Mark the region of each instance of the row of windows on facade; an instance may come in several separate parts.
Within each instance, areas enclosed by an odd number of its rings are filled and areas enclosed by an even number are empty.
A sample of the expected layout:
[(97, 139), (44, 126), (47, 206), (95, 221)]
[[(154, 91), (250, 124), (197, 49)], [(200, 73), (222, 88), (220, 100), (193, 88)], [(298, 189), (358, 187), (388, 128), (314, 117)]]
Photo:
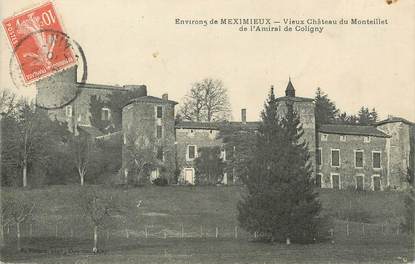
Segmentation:
[[(342, 179), (340, 174), (338, 173), (331, 173), (330, 176), (330, 184), (332, 189), (343, 189), (344, 187), (341, 180)], [(380, 175), (373, 175), (371, 178), (371, 182), (370, 189), (374, 191), (380, 191), (381, 189), (381, 180)], [(359, 174), (354, 176), (355, 182), (355, 186), (354, 186), (356, 190), (364, 190), (365, 188), (364, 182), (365, 177), (363, 174)], [(319, 173), (317, 173), (315, 181), (318, 187), (322, 187), (322, 182), (323, 174)]]
[[(186, 160), (191, 161), (197, 158), (197, 146), (195, 145), (188, 145), (187, 148)], [(164, 151), (163, 146), (157, 146), (156, 149), (156, 158), (160, 161), (164, 161)], [(224, 161), (226, 161), (226, 152), (224, 148), (222, 151), (221, 149), (221, 154), (220, 158)]]
[[(364, 158), (364, 151), (362, 150), (354, 150), (354, 162), (355, 168), (363, 168), (365, 163)], [(341, 161), (340, 150), (338, 149), (331, 149), (331, 164), (329, 164), (333, 167), (340, 167), (341, 165)], [(375, 169), (381, 169), (381, 151), (372, 151), (372, 167)], [(322, 153), (322, 149), (318, 147), (316, 155), (317, 159), (317, 165), (322, 165), (323, 161)]]
[[(347, 142), (347, 136), (345, 135), (337, 135), (339, 136), (339, 140), (342, 142)], [(321, 138), (320, 136), (321, 141), (327, 141), (328, 139), (328, 134), (321, 134)], [(371, 137), (369, 136), (364, 136), (363, 139), (364, 143), (370, 143), (371, 139)]]
[[(191, 161), (197, 158), (197, 145), (188, 145), (187, 148), (186, 155), (186, 159), (189, 161)], [(230, 149), (232, 150), (230, 151), (226, 151), (226, 149), (222, 149), (221, 152), (220, 157), (223, 161), (227, 161), (227, 158), (231, 158), (235, 149), (234, 147)]]
[[(101, 120), (106, 121), (110, 120), (111, 118), (111, 111), (109, 108), (105, 107), (104, 106), (101, 110)], [(162, 118), (163, 116), (163, 110), (162, 106), (158, 106), (155, 108), (155, 112), (156, 118)], [(73, 115), (73, 109), (72, 105), (68, 105), (65, 109), (65, 113), (67, 117), (72, 117)], [(79, 118), (81, 117), (80, 115)]]
[[(101, 109), (101, 120), (104, 121), (109, 121), (111, 118), (111, 111), (109, 108), (105, 108), (105, 107)], [(65, 107), (65, 114), (67, 118), (72, 117), (74, 113), (73, 112), (73, 107), (70, 105), (69, 105)], [(79, 114), (78, 119), (78, 121), (82, 121), (82, 114)]]

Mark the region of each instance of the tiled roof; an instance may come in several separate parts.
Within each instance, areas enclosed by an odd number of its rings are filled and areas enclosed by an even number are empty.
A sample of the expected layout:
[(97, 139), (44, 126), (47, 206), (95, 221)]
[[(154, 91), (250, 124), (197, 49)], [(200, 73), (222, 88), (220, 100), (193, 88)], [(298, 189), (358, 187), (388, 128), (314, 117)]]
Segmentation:
[(84, 126), (78, 125), (78, 129), (79, 129), (85, 132), (90, 135), (90, 136), (94, 138), (99, 137), (104, 135), (98, 128), (91, 126)]
[(122, 131), (117, 131), (112, 133), (111, 133), (96, 137), (97, 139), (101, 139), (105, 141), (112, 141), (116, 142), (121, 140), (122, 139), (122, 135), (123, 135)]
[(120, 86), (110, 85), (99, 84), (85, 83), (86, 84), (81, 83), (77, 83), (77, 86), (82, 89), (97, 89), (112, 90), (125, 91), (129, 90), (125, 88)]
[(83, 83), (79, 83), (78, 81), (77, 85), (79, 88), (84, 89), (99, 89), (110, 90), (123, 91), (127, 91), (135, 89), (146, 89), (146, 85), (122, 85), (124, 86), (116, 85), (107, 85), (103, 84)]
[(373, 126), (353, 125), (333, 125), (329, 124), (331, 125), (322, 125), (318, 128), (318, 132), (326, 133), (331, 134), (335, 134), (356, 135), (368, 136), (383, 137), (390, 137), (390, 136), (377, 129), (377, 128)]
[(381, 121), (380, 121), (375, 124), (376, 126), (378, 125), (382, 125), (387, 123), (391, 123), (400, 122), (411, 125), (415, 125), (415, 123), (412, 122), (400, 117), (391, 116), (386, 119)]
[(285, 97), (280, 97), (275, 100), (279, 101), (283, 101), (288, 100), (296, 102), (312, 102), (315, 100), (311, 98), (300, 97), (294, 96), (296, 97), (287, 96), (283, 96)]
[(259, 127), (261, 123), (262, 122), (256, 121), (257, 122), (253, 121), (255, 122), (244, 122), (246, 123), (240, 122), (233, 122), (225, 123), (224, 126), (228, 125), (234, 128), (241, 129), (241, 130), (245, 129), (252, 130), (257, 130)]
[(219, 130), (220, 126), (220, 123), (218, 122), (206, 122), (188, 121), (177, 121), (175, 125), (176, 128), (195, 129), (204, 129), (215, 130)]
[(218, 130), (222, 128), (222, 127), (229, 126), (233, 128), (240, 129), (258, 129), (260, 122), (248, 122), (244, 123), (240, 122), (207, 122), (187, 121), (178, 121), (175, 126), (177, 128), (198, 129)]
[(155, 103), (166, 104), (164, 103), (174, 104), (174, 105), (178, 103), (176, 101), (168, 100), (164, 100), (164, 99), (152, 96), (143, 96), (130, 100), (126, 105), (125, 103), (124, 107), (132, 103), (139, 102), (144, 102)]

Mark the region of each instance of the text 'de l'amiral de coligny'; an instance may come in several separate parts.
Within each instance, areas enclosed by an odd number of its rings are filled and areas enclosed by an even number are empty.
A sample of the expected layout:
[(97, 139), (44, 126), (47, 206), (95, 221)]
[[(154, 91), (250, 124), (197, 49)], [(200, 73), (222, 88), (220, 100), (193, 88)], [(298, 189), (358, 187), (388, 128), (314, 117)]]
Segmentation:
[(175, 25), (182, 26), (199, 26), (203, 27), (224, 26), (232, 27), (242, 32), (296, 32), (319, 33), (323, 33), (327, 27), (346, 26), (385, 26), (389, 24), (388, 18), (370, 17), (372, 18), (338, 18), (334, 19), (318, 18), (284, 18), (280, 19), (266, 18), (203, 18), (179, 18), (175, 17)]

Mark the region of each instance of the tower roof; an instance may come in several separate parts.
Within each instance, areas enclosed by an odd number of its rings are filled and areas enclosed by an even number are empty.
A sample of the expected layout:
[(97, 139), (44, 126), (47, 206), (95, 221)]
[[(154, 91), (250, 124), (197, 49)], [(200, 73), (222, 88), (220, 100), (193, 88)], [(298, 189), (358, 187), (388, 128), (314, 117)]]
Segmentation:
[(288, 81), (287, 87), (285, 91), (286, 96), (291, 97), (295, 97), (295, 90), (290, 78), (289, 79), (289, 83)]

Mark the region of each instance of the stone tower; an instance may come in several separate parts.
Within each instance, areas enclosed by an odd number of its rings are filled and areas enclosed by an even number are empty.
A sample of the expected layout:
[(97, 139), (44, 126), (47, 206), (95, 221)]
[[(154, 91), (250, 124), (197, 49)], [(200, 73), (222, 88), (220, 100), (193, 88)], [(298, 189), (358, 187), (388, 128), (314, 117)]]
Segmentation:
[[(175, 127), (174, 112), (174, 108), (177, 102), (169, 100), (166, 93), (160, 98), (149, 96), (144, 96), (132, 100), (123, 107), (122, 116), (123, 147), (122, 148), (122, 174), (120, 179), (122, 183), (133, 182), (148, 182), (148, 175), (152, 181), (154, 178), (163, 177), (172, 182), (175, 174), (176, 162)], [(150, 168), (150, 173), (138, 173), (136, 168), (144, 166), (142, 165), (149, 160), (156, 161), (155, 163), (157, 168)]]
[(294, 110), (299, 116), (304, 132), (303, 136), (304, 140), (308, 145), (308, 149), (310, 153), (310, 162), (312, 162), (313, 168), (313, 176), (316, 172), (316, 162), (315, 158), (316, 144), (316, 136), (315, 113), (315, 108), (314, 99), (301, 97), (296, 96), (295, 89), (291, 81), (290, 77), (287, 86), (285, 90), (285, 96), (277, 98), (280, 107), (278, 109), (280, 117), (286, 114), (287, 109), (286, 107), (287, 103), (292, 103)]
[(406, 178), (407, 168), (415, 169), (415, 163), (414, 151), (415, 143), (415, 124), (405, 119), (399, 117), (389, 116), (388, 118), (375, 124), (376, 128), (391, 136), (386, 143), (386, 148), (385, 152), (387, 156), (387, 172), (386, 185), (394, 189), (406, 188), (408, 183)]
[[(109, 85), (86, 83), (79, 83), (77, 80), (77, 69), (76, 66), (57, 73), (52, 76), (41, 80), (36, 83), (37, 92), (36, 101), (38, 105), (46, 107), (49, 115), (52, 119), (56, 119), (62, 122), (67, 122), (69, 130), (72, 131), (79, 126), (83, 126), (92, 127), (90, 120), (91, 116), (90, 109), (91, 98), (94, 96), (103, 101), (108, 101), (108, 96), (115, 92), (126, 93), (130, 91), (135, 91), (136, 96), (147, 96), (147, 89), (145, 85), (126, 85), (122, 86), (114, 85)], [(110, 110), (104, 107), (101, 111), (105, 112)], [(111, 113), (107, 114), (109, 120), (111, 117)]]

